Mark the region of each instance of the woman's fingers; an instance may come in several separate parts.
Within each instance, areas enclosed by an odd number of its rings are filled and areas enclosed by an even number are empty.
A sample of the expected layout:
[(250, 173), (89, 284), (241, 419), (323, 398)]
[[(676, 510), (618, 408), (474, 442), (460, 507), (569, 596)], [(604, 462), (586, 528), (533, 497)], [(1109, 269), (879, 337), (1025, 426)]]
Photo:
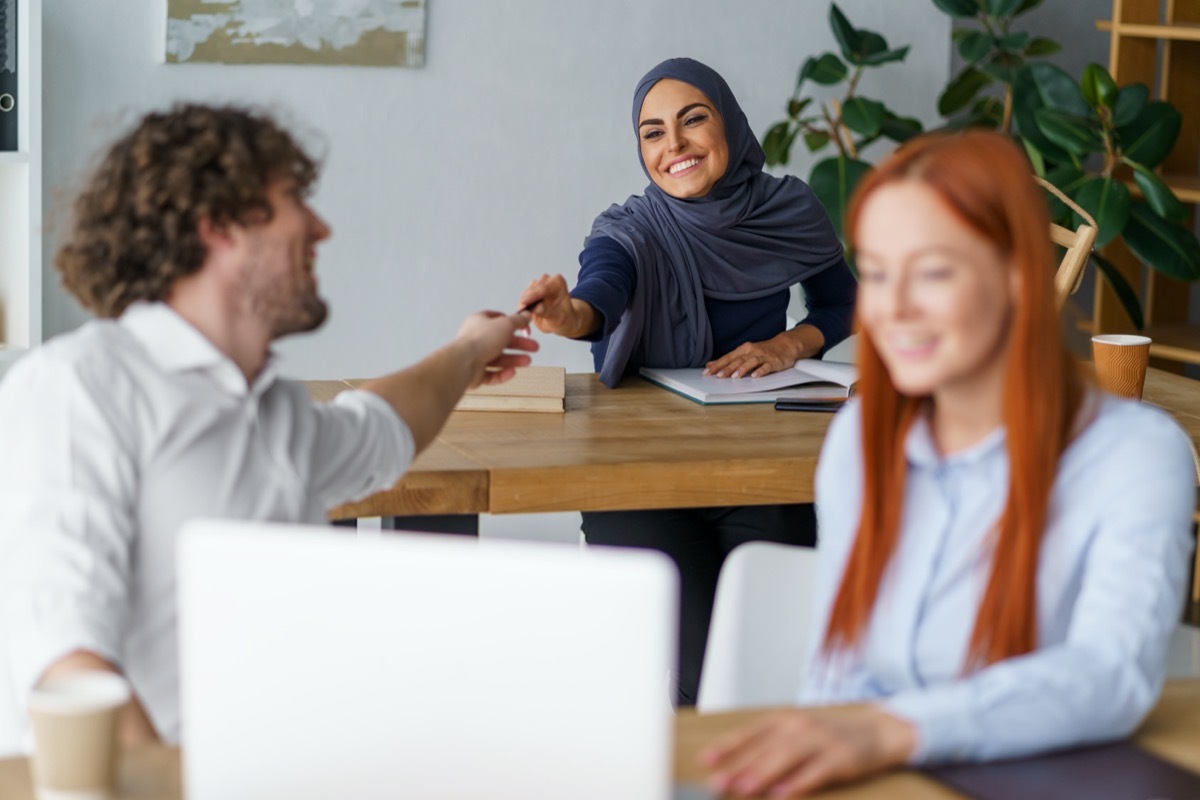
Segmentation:
[(813, 736), (803, 714), (794, 712), (780, 712), (769, 718), (766, 726), (753, 737), (745, 740), (737, 748), (727, 751), (716, 772), (710, 777), (709, 784), (714, 790), (742, 795), (758, 795), (789, 779), (819, 752), (821, 744), (819, 738)]
[(786, 355), (778, 352), (778, 347), (773, 346), (771, 342), (745, 343), (729, 353), (707, 363), (705, 367), (705, 374), (721, 378), (761, 377), (790, 367), (794, 362), (787, 359)]

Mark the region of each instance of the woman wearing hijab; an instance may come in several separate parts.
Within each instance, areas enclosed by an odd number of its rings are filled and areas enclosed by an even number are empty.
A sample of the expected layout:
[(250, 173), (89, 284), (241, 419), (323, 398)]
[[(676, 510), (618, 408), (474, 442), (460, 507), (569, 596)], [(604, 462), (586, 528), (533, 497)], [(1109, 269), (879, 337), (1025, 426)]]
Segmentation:
[[(828, 216), (807, 185), (795, 177), (777, 178), (763, 173), (764, 154), (727, 83), (712, 68), (681, 57), (658, 64), (639, 82), (633, 99), (632, 120), (642, 166), (651, 182), (643, 193), (600, 214), (585, 242), (577, 285), (570, 293), (562, 275), (544, 276), (532, 282), (519, 298), (522, 306), (532, 305), (534, 323), (543, 331), (590, 341), (600, 381), (611, 388), (641, 367), (702, 367), (719, 377), (758, 376), (785, 369), (799, 359), (817, 357), (848, 336), (853, 314), (854, 284)], [(812, 545), (815, 539), (811, 506), (764, 506), (622, 512), (585, 512), (582, 526), (588, 543), (656, 548), (674, 558), (682, 577), (678, 702), (694, 704), (718, 574), (726, 554), (744, 541), (763, 540)], [(785, 325), (790, 286), (803, 286), (809, 311), (807, 318), (789, 330)]]
[(701, 753), (715, 789), (740, 795), (791, 797), (899, 764), (1004, 759), (1127, 736), (1160, 695), (1171, 633), (1179, 620), (1188, 570), (1196, 474), (1189, 442), (1171, 418), (1151, 406), (1102, 394), (1086, 384), (1063, 342), (1053, 287), (1055, 260), (1047, 236), (1048, 210), (1021, 150), (994, 131), (912, 139), (865, 180), (851, 207), (849, 223), (859, 274), (859, 393), (833, 420), (815, 479), (822, 538), (810, 659), (800, 703), (817, 707), (768, 712)]

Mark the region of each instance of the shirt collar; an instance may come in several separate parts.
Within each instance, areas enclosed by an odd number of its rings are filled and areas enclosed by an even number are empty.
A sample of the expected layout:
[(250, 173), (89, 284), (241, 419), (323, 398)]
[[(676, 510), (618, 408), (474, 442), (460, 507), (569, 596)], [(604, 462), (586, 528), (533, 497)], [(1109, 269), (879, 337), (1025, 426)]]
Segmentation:
[(979, 462), (1003, 448), (1006, 438), (1006, 432), (1003, 426), (999, 426), (974, 445), (948, 456), (941, 455), (934, 441), (927, 413), (919, 413), (912, 423), (905, 441), (905, 452), (908, 462), (914, 466), (934, 469), (942, 466), (963, 465)]
[(276, 379), (275, 357), (272, 353), (252, 386), (247, 386), (244, 376), (235, 363), (222, 352), (197, 329), (167, 304), (159, 302), (139, 302), (129, 305), (118, 321), (146, 351), (153, 360), (166, 371), (178, 373), (197, 371), (206, 373), (229, 393), (236, 396), (261, 395)]

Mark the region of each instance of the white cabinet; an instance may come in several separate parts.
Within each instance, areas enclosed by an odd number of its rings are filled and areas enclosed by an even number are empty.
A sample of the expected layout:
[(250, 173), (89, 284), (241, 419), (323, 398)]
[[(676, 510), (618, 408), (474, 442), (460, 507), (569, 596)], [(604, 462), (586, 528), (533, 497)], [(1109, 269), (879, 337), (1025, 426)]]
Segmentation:
[(16, 109), (18, 116), (18, 150), (0, 152), (0, 375), (15, 360), (42, 340), (42, 180), (41, 79), (42, 63), (41, 34), (42, 0), (16, 0), (17, 18), (17, 78)]

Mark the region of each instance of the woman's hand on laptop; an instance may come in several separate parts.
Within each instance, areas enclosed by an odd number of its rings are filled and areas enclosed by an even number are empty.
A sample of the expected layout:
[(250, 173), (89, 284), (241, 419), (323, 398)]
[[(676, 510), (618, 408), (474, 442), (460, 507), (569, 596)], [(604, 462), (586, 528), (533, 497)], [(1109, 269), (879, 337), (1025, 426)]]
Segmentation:
[(916, 732), (912, 725), (874, 705), (854, 705), (764, 711), (751, 722), (725, 735), (698, 753), (700, 765), (712, 770), (707, 784), (714, 791), (742, 796), (799, 797), (833, 783), (849, 781), (906, 762), (916, 747)]

